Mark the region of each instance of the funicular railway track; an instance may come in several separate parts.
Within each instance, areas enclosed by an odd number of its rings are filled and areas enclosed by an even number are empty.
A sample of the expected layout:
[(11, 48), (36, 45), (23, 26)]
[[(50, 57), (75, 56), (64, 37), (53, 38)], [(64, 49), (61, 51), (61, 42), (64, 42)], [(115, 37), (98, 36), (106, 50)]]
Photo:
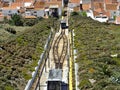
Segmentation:
[[(57, 69), (62, 69), (63, 65), (67, 52), (67, 48), (68, 44), (67, 37), (65, 34), (65, 29), (62, 29), (60, 34), (56, 39), (53, 46), (53, 56), (56, 70)], [(61, 53), (59, 55), (59, 51), (58, 48), (60, 43), (60, 39), (61, 41), (63, 38), (63, 44)]]

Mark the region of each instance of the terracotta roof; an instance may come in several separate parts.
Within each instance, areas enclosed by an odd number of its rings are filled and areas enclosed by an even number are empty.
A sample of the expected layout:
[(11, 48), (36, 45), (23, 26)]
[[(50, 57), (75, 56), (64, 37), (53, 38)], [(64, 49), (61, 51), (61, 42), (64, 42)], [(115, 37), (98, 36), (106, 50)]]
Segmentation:
[(112, 0), (112, 3), (118, 3), (117, 0)]
[(80, 7), (74, 7), (74, 11), (80, 11)]
[(23, 3), (17, 2), (19, 3), (13, 3), (9, 6), (14, 7), (23, 7)]
[(63, 0), (39, 0), (37, 1), (41, 1), (52, 2), (61, 1)]
[(26, 16), (23, 18), (28, 19), (34, 19), (38, 17), (34, 16)]
[(2, 12), (0, 12), (0, 15), (2, 15)]
[(4, 7), (8, 7), (9, 5), (9, 3), (2, 3), (3, 8)]
[(8, 10), (13, 9), (20, 9), (20, 7), (23, 7), (23, 4), (19, 2), (17, 3), (13, 3), (7, 7), (4, 7), (2, 8), (7, 10), (8, 8)]
[(34, 0), (23, 0), (23, 2), (34, 2)]
[(44, 8), (45, 6), (45, 2), (37, 1), (34, 3), (34, 8)]
[(15, 0), (15, 2), (23, 2), (23, 0)]
[(99, 14), (99, 12), (93, 11), (93, 15), (96, 16), (100, 15)]
[(83, 10), (89, 10), (90, 8), (90, 4), (83, 4), (82, 6)]
[(16, 7), (3, 7), (4, 10), (12, 10), (16, 9)]
[(0, 9), (3, 5), (0, 1)]
[(120, 16), (117, 16), (116, 19), (116, 21), (120, 23)]
[(106, 4), (106, 10), (117, 10), (117, 4)]
[(104, 0), (93, 0), (93, 2), (104, 2)]
[(104, 7), (104, 3), (94, 3), (94, 9), (99, 9), (99, 8), (103, 9)]
[(110, 0), (105, 0), (106, 5), (107, 4), (111, 4), (113, 2)]
[(52, 1), (51, 2), (47, 2), (45, 3), (45, 7), (49, 7), (51, 5), (58, 5), (60, 8), (62, 4), (62, 2), (55, 1), (57, 2), (53, 1), (55, 2)]
[(80, 0), (69, 0), (70, 3), (80, 3)]
[(101, 14), (99, 13), (101, 12), (93, 11), (93, 15), (96, 16), (102, 16), (100, 15), (104, 16), (110, 17), (110, 12), (109, 11), (105, 12), (107, 11), (102, 11)]
[(104, 11), (103, 9), (99, 8), (97, 9), (95, 9), (95, 11), (100, 13)]
[(34, 0), (15, 0), (15, 2), (34, 2)]
[(21, 8), (17, 11), (19, 11), (19, 13), (24, 13), (25, 12), (25, 8)]
[(118, 3), (117, 0), (105, 0), (106, 5), (107, 4)]
[(105, 12), (105, 15), (109, 17), (110, 17), (110, 12), (106, 11), (108, 12)]

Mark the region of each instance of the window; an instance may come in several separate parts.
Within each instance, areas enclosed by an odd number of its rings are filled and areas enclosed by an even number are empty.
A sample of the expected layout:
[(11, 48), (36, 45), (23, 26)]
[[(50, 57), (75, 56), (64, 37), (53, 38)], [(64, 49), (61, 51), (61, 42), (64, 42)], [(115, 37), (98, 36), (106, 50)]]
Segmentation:
[(35, 10), (34, 13), (37, 13)]
[(9, 10), (9, 13), (11, 13), (11, 10)]
[(101, 17), (104, 18), (108, 18), (105, 16)]

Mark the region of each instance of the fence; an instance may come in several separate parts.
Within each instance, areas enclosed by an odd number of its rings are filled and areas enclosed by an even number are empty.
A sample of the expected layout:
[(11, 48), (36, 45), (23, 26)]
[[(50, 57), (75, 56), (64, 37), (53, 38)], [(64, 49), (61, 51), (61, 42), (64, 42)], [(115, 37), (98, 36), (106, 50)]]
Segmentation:
[(42, 75), (42, 73), (44, 69), (46, 63), (49, 53), (53, 40), (53, 39), (55, 35), (55, 31), (54, 33), (52, 28), (51, 27), (51, 31), (49, 36), (44, 47), (44, 52), (41, 54), (40, 59), (38, 62), (38, 66), (35, 67), (35, 71), (32, 72), (32, 77), (28, 82), (24, 90), (30, 90), (32, 87), (35, 81), (36, 77), (38, 77), (36, 87), (35, 85), (35, 90), (37, 89), (38, 86), (39, 88), (40, 79)]

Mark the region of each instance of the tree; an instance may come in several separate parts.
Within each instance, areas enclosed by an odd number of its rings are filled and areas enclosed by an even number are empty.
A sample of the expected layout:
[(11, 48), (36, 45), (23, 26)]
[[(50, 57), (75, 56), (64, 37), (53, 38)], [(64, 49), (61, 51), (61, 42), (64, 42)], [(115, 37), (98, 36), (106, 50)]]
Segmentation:
[(12, 24), (16, 25), (17, 26), (23, 26), (23, 24), (22, 17), (19, 15), (15, 14), (11, 17), (12, 21), (11, 19), (9, 23)]
[(74, 11), (74, 12), (71, 13), (71, 16), (79, 15), (79, 13)]
[(8, 20), (6, 16), (4, 18), (4, 24), (8, 23)]

